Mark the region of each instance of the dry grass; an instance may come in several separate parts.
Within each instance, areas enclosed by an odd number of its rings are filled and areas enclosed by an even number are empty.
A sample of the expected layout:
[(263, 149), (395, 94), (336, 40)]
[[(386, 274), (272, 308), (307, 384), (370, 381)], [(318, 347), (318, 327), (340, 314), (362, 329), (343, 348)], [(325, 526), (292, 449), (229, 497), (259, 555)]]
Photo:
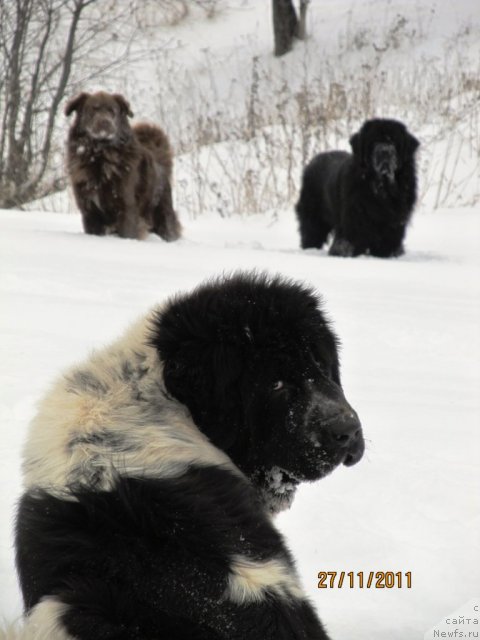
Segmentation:
[[(428, 38), (429, 18), (419, 14), (415, 24), (398, 14), (380, 28), (353, 25), (353, 19), (347, 21), (335, 51), (312, 64), (310, 47), (296, 49), (294, 81), (273, 67), (270, 59), (252, 56), (249, 73), (241, 79), (242, 87), (225, 106), (218, 101), (225, 80), (217, 76), (211, 53), (207, 50), (195, 75), (178, 73), (174, 58), (163, 61), (162, 78), (175, 78), (156, 105), (160, 120), (167, 126), (177, 151), (177, 200), (179, 207), (194, 216), (213, 209), (223, 216), (252, 213), (291, 207), (297, 196), (302, 168), (313, 155), (323, 150), (335, 148), (348, 149), (349, 136), (369, 117), (393, 117), (403, 120), (423, 143), (419, 155), (420, 199), (426, 207), (470, 206), (480, 201), (480, 68), (466, 60), (473, 35), (466, 27), (445, 44), (442, 56), (423, 58), (407, 64), (409, 50)], [(172, 115), (172, 101), (183, 106), (181, 118)]]
[(221, 8), (221, 0), (133, 0), (132, 4), (135, 19), (139, 27), (143, 30), (154, 29), (160, 26), (175, 26), (179, 24), (191, 15), (192, 9), (200, 9), (206, 17), (210, 19), (217, 15)]
[[(359, 24), (352, 10), (348, 13), (335, 45), (323, 50), (311, 39), (280, 61), (266, 54), (248, 56), (249, 43), (224, 57), (206, 48), (196, 53), (195, 65), (185, 61), (173, 35), (162, 44), (155, 33), (156, 51), (145, 43), (152, 71), (147, 82), (129, 67), (122, 87), (120, 72), (116, 88), (125, 91), (138, 113), (140, 104), (149, 105), (149, 111), (142, 114), (162, 124), (170, 136), (177, 154), (175, 199), (179, 209), (194, 217), (207, 210), (216, 210), (221, 217), (290, 208), (297, 197), (303, 167), (313, 155), (323, 150), (335, 148), (348, 149), (349, 136), (369, 117), (393, 117), (403, 120), (422, 143), (419, 155), (420, 199), (425, 207), (470, 206), (480, 202), (480, 65), (471, 61), (471, 47), (480, 34), (479, 27), (466, 26), (443, 44), (441, 54), (413, 58), (412, 53), (430, 38), (431, 14), (419, 5), (415, 18), (385, 13), (384, 19), (375, 25)], [(224, 0), (199, 0), (202, 10), (183, 0), (164, 0), (165, 8), (177, 14), (161, 14), (166, 21), (184, 20), (191, 11), (213, 16), (223, 9)], [(161, 6), (163, 0), (147, 0), (139, 16), (148, 22), (150, 5)]]

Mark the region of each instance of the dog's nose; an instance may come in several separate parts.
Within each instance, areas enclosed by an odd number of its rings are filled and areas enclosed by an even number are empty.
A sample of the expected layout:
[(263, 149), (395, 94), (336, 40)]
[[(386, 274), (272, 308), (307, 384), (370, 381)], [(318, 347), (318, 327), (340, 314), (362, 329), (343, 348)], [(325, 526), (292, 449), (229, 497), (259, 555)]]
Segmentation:
[(349, 407), (339, 412), (339, 413), (328, 420), (328, 423), (325, 428), (331, 439), (338, 447), (350, 448), (355, 442), (361, 438), (361, 433), (362, 433), (360, 421), (355, 411)]
[(383, 175), (393, 177), (397, 167), (397, 156), (395, 146), (389, 143), (377, 143), (374, 148), (373, 155), (373, 165), (376, 171)]
[(365, 446), (361, 424), (358, 415), (345, 398), (340, 387), (331, 382), (325, 383), (322, 390), (318, 391), (315, 397), (316, 401), (316, 408), (310, 415), (316, 434), (326, 451), (347, 466), (354, 465), (363, 457)]

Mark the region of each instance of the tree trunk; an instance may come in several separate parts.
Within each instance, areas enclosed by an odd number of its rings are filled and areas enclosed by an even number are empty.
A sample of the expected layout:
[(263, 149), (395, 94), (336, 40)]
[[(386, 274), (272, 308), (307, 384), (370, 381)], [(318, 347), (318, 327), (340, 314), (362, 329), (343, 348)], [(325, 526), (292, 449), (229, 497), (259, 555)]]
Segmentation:
[(274, 51), (275, 56), (281, 56), (290, 51), (293, 45), (293, 39), (296, 35), (298, 24), (298, 18), (292, 0), (272, 0), (273, 18), (274, 40), (275, 44)]
[(296, 31), (295, 35), (297, 39), (302, 40), (306, 40), (306, 18), (307, 10), (310, 0), (300, 0), (300, 4), (299, 17)]

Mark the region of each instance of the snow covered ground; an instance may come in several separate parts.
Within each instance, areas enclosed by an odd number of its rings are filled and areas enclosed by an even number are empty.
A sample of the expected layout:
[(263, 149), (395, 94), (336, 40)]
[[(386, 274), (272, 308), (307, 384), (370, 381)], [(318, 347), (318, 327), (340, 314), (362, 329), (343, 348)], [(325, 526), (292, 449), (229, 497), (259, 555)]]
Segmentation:
[[(0, 211), (0, 222), (2, 358), (0, 364), (2, 459), (0, 469), (0, 615), (9, 619), (21, 613), (21, 600), (16, 583), (11, 533), (15, 503), (20, 491), (19, 463), (21, 444), (37, 401), (60, 370), (113, 338), (150, 305), (179, 290), (187, 290), (208, 276), (236, 269), (264, 269), (307, 281), (321, 292), (342, 341), (343, 383), (348, 399), (361, 415), (368, 449), (362, 462), (352, 468), (341, 468), (325, 480), (301, 489), (291, 510), (277, 520), (297, 558), (303, 583), (335, 640), (402, 640), (419, 638), (440, 619), (480, 593), (480, 477), (478, 467), (480, 444), (480, 335), (480, 214), (472, 209), (416, 213), (408, 238), (406, 256), (396, 260), (331, 258), (322, 251), (299, 251), (293, 212), (224, 220), (214, 215), (185, 222), (185, 239), (170, 245), (152, 236), (145, 242), (84, 236), (79, 215), (38, 212)], [(318, 571), (412, 571), (412, 589), (317, 589)]]
[[(2, 430), (0, 476), (0, 616), (10, 620), (21, 614), (21, 599), (16, 582), (12, 532), (15, 504), (20, 492), (20, 450), (37, 401), (61, 370), (112, 340), (151, 305), (180, 290), (188, 290), (210, 276), (239, 269), (260, 269), (307, 281), (321, 292), (342, 343), (342, 378), (347, 398), (359, 413), (367, 440), (367, 454), (358, 466), (340, 469), (322, 482), (302, 487), (290, 511), (279, 516), (278, 523), (297, 559), (303, 583), (334, 640), (414, 640), (480, 592), (480, 210), (469, 206), (480, 201), (479, 144), (478, 71), (480, 20), (474, 0), (412, 2), (408, 0), (312, 0), (309, 10), (309, 40), (280, 61), (271, 56), (270, 0), (231, 0), (212, 20), (200, 19), (198, 11), (174, 28), (158, 26), (155, 0), (147, 1), (143, 19), (153, 21), (142, 46), (161, 44), (160, 54), (120, 77), (113, 75), (104, 89), (126, 93), (138, 116), (161, 121), (178, 149), (183, 138), (195, 140), (199, 115), (219, 117), (225, 134), (229, 115), (245, 108), (252, 89), (252, 61), (257, 59), (261, 76), (260, 98), (266, 106), (283, 82), (296, 89), (307, 75), (328, 95), (330, 82), (341, 80), (350, 93), (349, 77), (362, 68), (372, 86), (375, 115), (404, 118), (422, 142), (419, 160), (421, 201), (407, 238), (407, 254), (398, 260), (331, 258), (323, 251), (300, 251), (292, 207), (282, 199), (281, 211), (264, 211), (262, 215), (219, 217), (214, 192), (231, 188), (233, 204), (244, 173), (259, 170), (253, 142), (231, 136), (176, 159), (176, 200), (185, 228), (185, 238), (171, 246), (152, 236), (145, 242), (84, 236), (76, 208), (64, 193), (32, 206), (32, 212), (0, 211), (0, 414)], [(319, 571), (412, 573), (411, 589), (316, 588)], [(349, 121), (337, 113), (335, 146), (347, 147)], [(261, 167), (282, 183), (285, 168), (272, 162)], [(432, 210), (435, 203), (463, 204), (465, 208)], [(450, 83), (457, 73), (464, 94), (458, 96)], [(436, 84), (451, 96), (444, 103), (439, 98)], [(165, 83), (178, 83), (177, 93), (165, 92)], [(295, 162), (293, 174), (297, 183), (302, 167)], [(228, 216), (235, 206), (220, 211)], [(67, 119), (59, 121), (66, 133)]]

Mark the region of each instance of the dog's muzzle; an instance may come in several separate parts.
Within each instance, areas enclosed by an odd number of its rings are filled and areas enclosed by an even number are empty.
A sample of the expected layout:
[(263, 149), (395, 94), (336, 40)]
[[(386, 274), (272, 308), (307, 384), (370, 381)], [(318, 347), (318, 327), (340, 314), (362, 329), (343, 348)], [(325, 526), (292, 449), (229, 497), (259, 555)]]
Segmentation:
[(313, 428), (318, 440), (322, 442), (323, 448), (340, 462), (347, 466), (351, 466), (359, 462), (363, 455), (365, 447), (361, 425), (358, 415), (346, 400), (341, 391), (334, 397), (329, 393), (327, 397), (321, 393), (316, 394), (315, 405), (310, 414), (310, 429)]
[(396, 149), (394, 145), (390, 143), (378, 143), (374, 145), (372, 161), (374, 170), (377, 174), (388, 179), (392, 184), (395, 179), (395, 173), (398, 167), (398, 161)]
[(116, 134), (116, 130), (115, 126), (112, 121), (106, 118), (102, 118), (94, 122), (86, 128), (91, 138), (98, 141), (109, 141), (113, 140)]
[(361, 460), (364, 452), (364, 443), (361, 426), (357, 413), (347, 404), (339, 412), (323, 425), (326, 435), (331, 441), (334, 447), (339, 451), (344, 451), (343, 465), (352, 466)]

